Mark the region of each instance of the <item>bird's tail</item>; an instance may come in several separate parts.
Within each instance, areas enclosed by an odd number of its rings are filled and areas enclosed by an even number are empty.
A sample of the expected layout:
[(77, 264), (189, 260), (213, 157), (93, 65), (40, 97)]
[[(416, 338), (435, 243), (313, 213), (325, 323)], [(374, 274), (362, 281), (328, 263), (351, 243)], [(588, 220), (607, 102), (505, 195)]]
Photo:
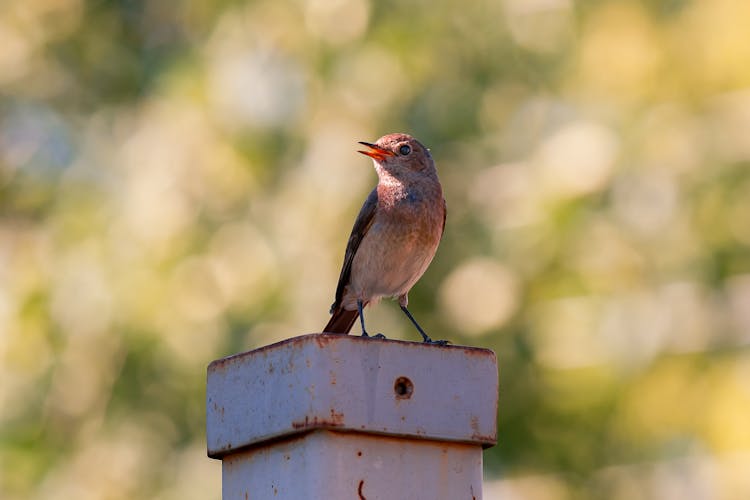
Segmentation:
[(335, 333), (348, 334), (360, 314), (356, 310), (352, 311), (346, 310), (342, 307), (338, 307), (333, 311), (331, 319), (323, 329), (323, 333)]

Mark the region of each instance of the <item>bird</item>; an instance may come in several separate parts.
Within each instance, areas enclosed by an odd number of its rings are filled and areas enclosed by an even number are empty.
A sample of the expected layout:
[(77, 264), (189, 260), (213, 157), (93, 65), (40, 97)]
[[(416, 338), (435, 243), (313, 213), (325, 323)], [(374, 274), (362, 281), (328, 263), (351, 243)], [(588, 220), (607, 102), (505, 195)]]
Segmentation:
[[(447, 209), (434, 161), (428, 149), (414, 137), (403, 133), (391, 133), (373, 142), (358, 142), (367, 148), (358, 152), (372, 159), (378, 178), (377, 186), (369, 193), (355, 221), (349, 237), (333, 303), (330, 310), (331, 318), (322, 332), (348, 334), (359, 316), (363, 337), (370, 337), (365, 326), (364, 307), (378, 303), (381, 298), (396, 298), (401, 309), (421, 335), (424, 343), (446, 345), (448, 341), (431, 339), (418, 323), (408, 309), (408, 293), (425, 272), (435, 255), (445, 229)], [(381, 333), (372, 337), (385, 338)]]

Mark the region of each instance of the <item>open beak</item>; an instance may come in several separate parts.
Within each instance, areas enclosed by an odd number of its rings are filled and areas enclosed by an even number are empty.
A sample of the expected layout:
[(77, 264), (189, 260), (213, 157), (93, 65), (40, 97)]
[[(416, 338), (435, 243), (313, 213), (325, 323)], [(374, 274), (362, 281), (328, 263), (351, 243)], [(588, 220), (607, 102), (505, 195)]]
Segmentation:
[(379, 162), (384, 160), (387, 156), (395, 156), (394, 153), (379, 146), (375, 144), (366, 142), (359, 142), (359, 143), (369, 148), (369, 151), (358, 150), (358, 152), (374, 159)]

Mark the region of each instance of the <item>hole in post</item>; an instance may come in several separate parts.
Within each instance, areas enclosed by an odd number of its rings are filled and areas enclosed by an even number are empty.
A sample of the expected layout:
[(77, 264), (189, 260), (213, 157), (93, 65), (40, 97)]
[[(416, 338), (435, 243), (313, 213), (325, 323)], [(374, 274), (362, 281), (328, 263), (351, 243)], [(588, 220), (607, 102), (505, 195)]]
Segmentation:
[(413, 384), (409, 378), (403, 377), (398, 377), (394, 384), (394, 390), (397, 399), (409, 399), (413, 392)]

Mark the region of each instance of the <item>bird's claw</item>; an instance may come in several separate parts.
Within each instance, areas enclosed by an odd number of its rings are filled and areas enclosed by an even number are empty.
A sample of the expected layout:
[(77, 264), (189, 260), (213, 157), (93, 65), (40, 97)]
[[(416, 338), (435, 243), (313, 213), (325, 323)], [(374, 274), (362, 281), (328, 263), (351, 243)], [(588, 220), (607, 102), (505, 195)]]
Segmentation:
[(387, 338), (384, 334), (380, 333), (371, 336), (365, 331), (364, 330), (361, 336), (366, 338), (379, 339), (387, 339)]
[(445, 346), (449, 345), (451, 342), (448, 340), (432, 340), (432, 339), (428, 337), (423, 340), (423, 343), (432, 345)]

